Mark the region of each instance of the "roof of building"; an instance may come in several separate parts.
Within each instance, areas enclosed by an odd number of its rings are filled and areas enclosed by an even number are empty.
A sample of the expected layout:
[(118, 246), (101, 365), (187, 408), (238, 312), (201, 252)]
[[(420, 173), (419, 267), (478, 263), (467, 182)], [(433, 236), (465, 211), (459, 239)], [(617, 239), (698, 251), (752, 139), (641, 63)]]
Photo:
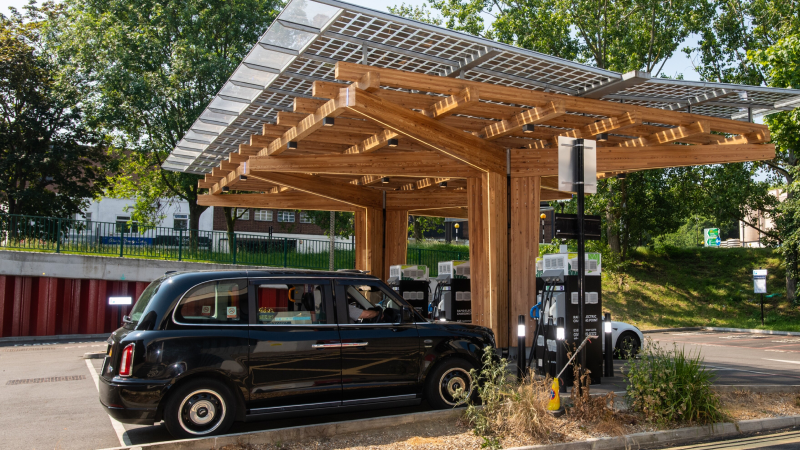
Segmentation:
[(343, 61), (413, 72), (462, 78), (468, 80), (650, 107), (746, 121), (757, 115), (791, 109), (800, 104), (800, 90), (654, 78), (643, 72), (617, 73), (381, 12), (334, 0), (292, 0), (249, 53), (176, 147), (163, 165), (164, 169), (200, 174), (207, 174), (241, 144), (249, 143), (251, 136), (259, 133), (264, 123), (275, 123), (277, 112), (291, 111), (295, 97), (312, 98), (312, 83), (317, 80), (335, 82), (334, 70), (336, 62)]

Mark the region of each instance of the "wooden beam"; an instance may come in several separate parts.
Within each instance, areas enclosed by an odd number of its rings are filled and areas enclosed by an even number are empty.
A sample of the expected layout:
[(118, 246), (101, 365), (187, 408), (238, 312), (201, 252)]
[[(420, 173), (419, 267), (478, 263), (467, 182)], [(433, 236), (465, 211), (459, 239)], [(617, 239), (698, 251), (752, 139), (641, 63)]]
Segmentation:
[(501, 121), (493, 124), (486, 127), (478, 133), (479, 137), (489, 140), (493, 140), (513, 133), (519, 131), (527, 124), (538, 124), (566, 113), (564, 101), (554, 101), (545, 106), (535, 108), (519, 113), (510, 119)]
[(386, 209), (416, 210), (433, 209), (457, 207), (463, 207), (467, 206), (467, 192), (464, 190), (426, 190), (424, 191), (394, 191), (386, 193)]
[[(406, 264), (408, 240), (408, 210), (386, 210), (386, 217), (385, 240), (385, 262), (383, 276), (385, 280), (389, 278), (389, 268), (391, 265)], [(428, 311), (422, 311), (424, 316)]]
[[(509, 252), (510, 256), (510, 277), (511, 285), (508, 323), (516, 323), (518, 315), (522, 314), (528, 317), (529, 310), (536, 302), (536, 297), (530, 293), (536, 292), (536, 258), (539, 254), (539, 243), (541, 239), (540, 220), (540, 201), (541, 177), (512, 177), (510, 189), (511, 231)], [(531, 345), (534, 328), (533, 321), (528, 320), (529, 327), (526, 336), (526, 345)], [(509, 342), (512, 342), (512, 336), (509, 336)]]
[(384, 260), (383, 245), (384, 233), (383, 210), (375, 208), (366, 208), (355, 211), (354, 218), (356, 257), (355, 265), (356, 269), (369, 271), (374, 276), (381, 277), (384, 267)]
[(399, 189), (404, 191), (422, 189), (433, 186), (437, 185), (440, 183), (449, 181), (452, 178), (446, 177), (428, 177), (403, 186)]
[(352, 184), (362, 186), (366, 186), (377, 182), (382, 180), (381, 179), (385, 177), (382, 175), (366, 175), (354, 180), (349, 183)]
[(618, 147), (640, 147), (653, 146), (667, 144), (692, 136), (699, 134), (708, 134), (711, 130), (708, 121), (699, 121), (687, 126), (681, 126), (665, 130), (651, 135), (647, 137), (642, 137), (626, 141), (618, 144)]
[(316, 176), (295, 173), (293, 174), (270, 172), (266, 172), (251, 170), (247, 176), (292, 188), (304, 192), (335, 200), (359, 207), (365, 207), (382, 208), (383, 201), (381, 192), (372, 189), (354, 186), (348, 183), (323, 178)]
[[(772, 160), (775, 156), (775, 144), (758, 144), (736, 145), (711, 144), (709, 145), (666, 145), (631, 148), (603, 147), (597, 149), (597, 172), (625, 172), (633, 170), (640, 170), (738, 162)], [(558, 176), (558, 153), (556, 148), (548, 148), (540, 150), (511, 149), (511, 176)]]
[(408, 154), (398, 153), (375, 153), (359, 155), (318, 155), (302, 156), (258, 157), (251, 158), (248, 163), (248, 169), (254, 171), (289, 172), (353, 175), (375, 175), (390, 176), (433, 177), (449, 176), (455, 178), (464, 178), (477, 175), (479, 171), (431, 151), (415, 152), (411, 158)]
[(504, 149), (487, 142), (479, 138), (442, 124), (431, 118), (382, 100), (378, 97), (361, 90), (355, 90), (353, 102), (347, 105), (353, 110), (395, 132), (404, 135), (417, 142), (433, 149), (438, 152), (481, 171), (490, 171), (504, 174), (506, 169)]
[(408, 211), (409, 215), (431, 217), (457, 218), (468, 219), (468, 215), (467, 208), (462, 208), (444, 208), (436, 209), (416, 210)]
[(416, 89), (439, 94), (452, 95), (470, 86), (480, 90), (483, 99), (539, 107), (553, 101), (563, 100), (567, 111), (612, 117), (621, 116), (628, 112), (637, 112), (643, 121), (681, 126), (702, 120), (708, 120), (713, 131), (718, 131), (734, 134), (742, 134), (755, 132), (766, 127), (762, 125), (732, 120), (620, 103), (551, 93), (495, 84), (415, 73), (339, 61), (336, 65), (335, 76), (337, 80), (348, 81), (355, 81), (368, 71), (377, 72), (380, 76), (380, 82), (382, 86), (407, 89)]
[(608, 133), (617, 130), (641, 124), (642, 121), (637, 112), (630, 112), (620, 116), (603, 119), (585, 126), (579, 129), (575, 129), (569, 132), (563, 133), (560, 135), (576, 138), (587, 138), (592, 139), (597, 135), (601, 133)]
[(344, 211), (353, 212), (362, 209), (344, 203), (305, 193), (294, 191), (275, 195), (271, 194), (236, 194), (214, 195), (198, 195), (198, 205), (208, 206), (261, 208), (314, 210), (331, 211)]
[(436, 103), (430, 107), (422, 110), (423, 114), (431, 118), (440, 118), (457, 113), (462, 110), (467, 109), (479, 103), (480, 98), (477, 88), (466, 88), (457, 93)]
[(471, 268), (472, 323), (488, 327), (494, 331), (497, 348), (508, 347), (508, 262), (506, 177), (502, 174), (489, 172), (475, 178), (468, 179), (469, 248)]

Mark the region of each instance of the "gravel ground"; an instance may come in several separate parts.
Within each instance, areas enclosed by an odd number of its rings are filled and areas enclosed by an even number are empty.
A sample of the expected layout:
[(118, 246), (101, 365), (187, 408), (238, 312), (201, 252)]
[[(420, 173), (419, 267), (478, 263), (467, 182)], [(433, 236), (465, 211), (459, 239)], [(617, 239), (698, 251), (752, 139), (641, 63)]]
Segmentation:
[[(371, 430), (356, 434), (345, 434), (331, 438), (313, 439), (296, 442), (278, 442), (267, 444), (226, 446), (218, 450), (298, 450), (303, 449), (326, 450), (404, 450), (409, 449), (432, 450), (480, 449), (485, 440), (477, 436), (460, 420), (448, 420), (417, 424), (406, 425), (380, 430)], [(800, 414), (800, 396), (792, 394), (755, 394), (747, 392), (734, 392), (721, 395), (722, 404), (732, 419), (737, 421), (758, 418), (775, 417)], [(554, 441), (572, 441), (658, 430), (657, 426), (640, 421), (635, 415), (621, 414), (612, 419), (593, 423), (580, 423), (565, 416), (558, 422), (559, 427), (555, 431), (558, 436)], [(503, 448), (527, 445), (544, 444), (545, 442), (522, 438), (508, 438), (501, 441)]]

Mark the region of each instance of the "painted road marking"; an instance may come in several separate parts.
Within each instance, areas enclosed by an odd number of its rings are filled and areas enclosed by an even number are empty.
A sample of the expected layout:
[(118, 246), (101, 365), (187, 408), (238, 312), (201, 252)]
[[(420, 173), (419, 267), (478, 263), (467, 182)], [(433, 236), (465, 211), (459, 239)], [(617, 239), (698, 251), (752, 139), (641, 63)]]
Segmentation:
[[(121, 446), (128, 446), (132, 445), (132, 443), (126, 434), (126, 431), (123, 426), (122, 423), (110, 416), (108, 416), (111, 422), (113, 428), (120, 442)], [(99, 394), (99, 377), (96, 371), (91, 362), (92, 360), (87, 359), (83, 361), (85, 361)]]
[(770, 359), (766, 359), (764, 360), (779, 362), (795, 364), (800, 364), (800, 361), (781, 360)]

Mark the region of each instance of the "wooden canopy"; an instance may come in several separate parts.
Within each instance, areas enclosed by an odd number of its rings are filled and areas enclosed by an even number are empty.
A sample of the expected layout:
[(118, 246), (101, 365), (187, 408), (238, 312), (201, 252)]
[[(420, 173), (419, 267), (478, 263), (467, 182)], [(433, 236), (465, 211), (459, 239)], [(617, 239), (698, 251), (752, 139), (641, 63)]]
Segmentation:
[(350, 211), (356, 216), (356, 267), (386, 278), (389, 265), (405, 263), (408, 214), (470, 218), (473, 322), (494, 328), (500, 347), (509, 345), (509, 318), (525, 313), (535, 296), (534, 259), (538, 255), (539, 201), (570, 198), (572, 193), (557, 191), (557, 136), (593, 139), (604, 132), (608, 140), (598, 143), (597, 160), (598, 178), (647, 169), (772, 159), (776, 155), (766, 126), (747, 122), (451, 78), (338, 62), (334, 73), (338, 82), (314, 81), (312, 98), (295, 97), (293, 112), (279, 112), (276, 124), (264, 124), (261, 134), (252, 134), (249, 145), (242, 145), (198, 184), (211, 193), (200, 197), (200, 205)]

